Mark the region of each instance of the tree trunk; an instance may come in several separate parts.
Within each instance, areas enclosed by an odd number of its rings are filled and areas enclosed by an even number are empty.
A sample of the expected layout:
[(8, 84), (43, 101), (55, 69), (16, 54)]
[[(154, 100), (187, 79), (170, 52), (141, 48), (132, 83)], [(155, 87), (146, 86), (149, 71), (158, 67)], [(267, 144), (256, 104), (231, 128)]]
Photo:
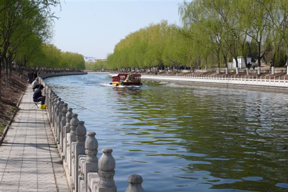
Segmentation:
[(0, 100), (2, 97), (2, 64), (0, 61)]
[(235, 59), (236, 65), (236, 73), (238, 76), (238, 71), (239, 73), (238, 68), (238, 61), (237, 57), (233, 58)]
[(219, 69), (221, 65), (220, 56), (220, 52), (218, 52), (217, 57), (217, 66)]
[(8, 61), (9, 71), (9, 78), (8, 76), (9, 82), (12, 76), (12, 66), (13, 68), (12, 62), (13, 58), (12, 60), (12, 55), (11, 53), (8, 57)]
[(238, 68), (238, 61), (237, 57), (234, 58), (236, 63), (236, 68)]
[(261, 45), (262, 44), (258, 43), (258, 67), (261, 67)]
[(8, 88), (9, 86), (9, 65), (8, 67), (9, 63), (8, 65), (9, 62), (7, 56), (5, 59), (5, 84)]

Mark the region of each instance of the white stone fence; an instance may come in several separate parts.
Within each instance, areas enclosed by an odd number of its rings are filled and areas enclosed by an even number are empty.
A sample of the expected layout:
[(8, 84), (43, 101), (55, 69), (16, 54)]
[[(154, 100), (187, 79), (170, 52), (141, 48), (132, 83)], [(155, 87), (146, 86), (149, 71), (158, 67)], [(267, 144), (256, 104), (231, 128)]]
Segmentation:
[(220, 76), (216, 76), (196, 75), (191, 74), (187, 75), (179, 75), (174, 76), (158, 75), (142, 75), (142, 79), (150, 80), (167, 81), (174, 81), (195, 82), (216, 83), (224, 84), (228, 84), (247, 85), (263, 86), (284, 87), (288, 88), (288, 79), (279, 77), (273, 76), (275, 77), (267, 77), (257, 78), (259, 77), (254, 78), (245, 76), (236, 77), (226, 77), (226, 75)]
[[(44, 85), (44, 94), (46, 97), (46, 108), (51, 126), (58, 148), (59, 153), (60, 153), (70, 189), (73, 192), (117, 192), (117, 188), (114, 181), (115, 167), (116, 165), (115, 160), (112, 155), (113, 150), (109, 148), (102, 148), (102, 155), (98, 160), (97, 156), (98, 152), (98, 140), (95, 138), (96, 132), (88, 132), (88, 136), (86, 138), (86, 128), (84, 125), (84, 121), (79, 121), (77, 114), (72, 112), (73, 108), (68, 108), (68, 104), (63, 102), (59, 96), (40, 78), (41, 85)], [(125, 192), (144, 192), (144, 190), (140, 184), (144, 181), (140, 175), (133, 174), (128, 179), (129, 184)]]

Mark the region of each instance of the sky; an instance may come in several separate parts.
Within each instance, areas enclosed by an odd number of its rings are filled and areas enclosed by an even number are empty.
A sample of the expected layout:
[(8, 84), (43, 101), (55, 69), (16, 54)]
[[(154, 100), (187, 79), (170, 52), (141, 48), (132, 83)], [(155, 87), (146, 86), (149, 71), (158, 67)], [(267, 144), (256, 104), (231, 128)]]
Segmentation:
[(58, 19), (54, 21), (53, 37), (51, 41), (55, 46), (65, 52), (69, 52), (78, 53), (88, 57), (94, 57), (98, 59), (105, 59), (107, 55), (113, 53), (114, 48), (117, 43), (131, 33), (139, 30), (139, 29), (147, 27), (151, 24), (155, 24), (159, 23), (163, 20), (167, 20), (169, 24), (181, 25), (181, 21), (178, 12), (179, 5), (183, 3), (183, 0), (66, 0), (61, 2), (61, 8), (59, 6), (53, 9)]

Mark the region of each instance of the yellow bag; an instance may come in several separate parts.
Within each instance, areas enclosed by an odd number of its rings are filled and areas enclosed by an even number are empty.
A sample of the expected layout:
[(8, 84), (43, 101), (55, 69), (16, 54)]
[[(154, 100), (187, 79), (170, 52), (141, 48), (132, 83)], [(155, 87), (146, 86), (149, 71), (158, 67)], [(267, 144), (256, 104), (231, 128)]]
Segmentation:
[(44, 104), (42, 105), (41, 106), (40, 104), (39, 109), (46, 109), (46, 105)]

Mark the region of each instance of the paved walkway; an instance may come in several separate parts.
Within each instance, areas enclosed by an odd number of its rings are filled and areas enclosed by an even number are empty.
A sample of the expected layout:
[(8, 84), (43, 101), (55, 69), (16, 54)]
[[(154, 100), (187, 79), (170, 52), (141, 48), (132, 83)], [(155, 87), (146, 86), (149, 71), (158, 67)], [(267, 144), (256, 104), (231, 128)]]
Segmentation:
[(0, 148), (0, 192), (27, 192), (42, 192), (46, 191), (52, 192), (61, 191), (65, 192), (69, 191), (64, 171), (56, 146), (48, 120), (46, 111), (37, 108), (32, 101), (32, 97), (33, 93), (30, 85), (22, 99), (19, 110), (5, 138), (4, 142)]

